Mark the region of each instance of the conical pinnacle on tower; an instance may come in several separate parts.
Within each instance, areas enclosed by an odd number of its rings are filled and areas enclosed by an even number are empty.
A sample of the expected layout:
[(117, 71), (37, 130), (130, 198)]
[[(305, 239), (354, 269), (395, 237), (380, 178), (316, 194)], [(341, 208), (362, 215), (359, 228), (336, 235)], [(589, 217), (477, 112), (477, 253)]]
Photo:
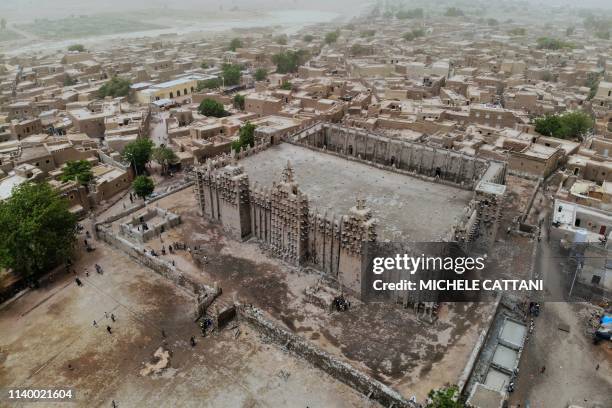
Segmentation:
[(356, 208), (357, 210), (361, 210), (365, 209), (365, 201), (366, 201), (362, 194), (361, 190), (360, 190), (357, 195), (356, 200)]
[(290, 183), (294, 182), (294, 173), (289, 160), (288, 159), (285, 169), (283, 170), (282, 177), (282, 181), (286, 183)]

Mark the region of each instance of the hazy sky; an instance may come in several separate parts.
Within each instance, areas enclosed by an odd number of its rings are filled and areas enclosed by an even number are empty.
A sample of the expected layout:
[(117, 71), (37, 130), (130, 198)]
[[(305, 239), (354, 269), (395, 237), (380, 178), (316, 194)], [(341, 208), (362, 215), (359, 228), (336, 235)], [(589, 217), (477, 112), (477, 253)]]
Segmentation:
[(371, 0), (0, 0), (0, 14), (20, 20), (47, 17), (57, 18), (74, 14), (89, 14), (101, 12), (113, 12), (121, 10), (148, 9), (154, 8), (189, 9), (198, 9), (202, 12), (209, 10), (218, 11), (221, 5), (226, 11), (236, 6), (243, 9), (254, 9), (309, 8), (307, 9), (318, 8), (322, 10), (335, 10), (340, 11), (351, 5), (366, 3)]
[[(226, 11), (234, 7), (256, 9), (272, 9), (276, 10), (284, 8), (333, 10), (340, 12), (364, 3), (375, 3), (375, 0), (0, 0), (0, 16), (13, 20), (21, 21), (44, 17), (57, 18), (74, 14), (89, 14), (101, 12), (126, 11), (137, 9), (158, 8), (168, 7), (174, 9), (192, 9), (196, 8), (203, 12), (209, 9), (217, 11), (221, 4)], [(564, 5), (574, 8), (580, 8), (595, 7), (612, 9), (612, 0), (525, 0), (531, 4)], [(433, 4), (430, 0), (429, 4), (448, 5), (458, 2), (466, 3), (466, 0), (436, 0)], [(493, 2), (502, 3), (507, 0), (495, 0), (486, 2), (490, 9)], [(411, 4), (411, 0), (406, 0), (407, 4)]]

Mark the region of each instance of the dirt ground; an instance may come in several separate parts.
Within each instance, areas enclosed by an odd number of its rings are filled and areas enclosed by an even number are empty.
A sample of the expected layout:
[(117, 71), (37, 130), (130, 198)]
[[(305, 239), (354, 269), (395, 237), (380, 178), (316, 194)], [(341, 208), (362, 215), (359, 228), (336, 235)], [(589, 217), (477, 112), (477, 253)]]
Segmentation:
[[(29, 292), (0, 308), (0, 390), (9, 387), (69, 387), (75, 390), (76, 403), (44, 403), (12, 404), (0, 399), (0, 406), (69, 407), (110, 407), (113, 399), (119, 407), (271, 407), (284, 406), (335, 407), (375, 407), (361, 395), (305, 362), (264, 341), (248, 325), (236, 323), (215, 336), (201, 337), (193, 320), (194, 299), (190, 295), (152, 272), (140, 266), (123, 254), (99, 242), (96, 251), (74, 264), (83, 285), (77, 287), (74, 274), (61, 274), (49, 286)], [(169, 360), (167, 367), (153, 356), (159, 348)], [(154, 368), (156, 362), (162, 369), (158, 372), (146, 373), (147, 364)], [(95, 273), (94, 263), (100, 263), (105, 271), (102, 275)], [(198, 343), (193, 348), (188, 340), (194, 335)], [(112, 335), (107, 332), (106, 325), (112, 327)]]
[[(602, 343), (597, 346), (593, 345), (591, 340), (585, 333), (584, 321), (579, 318), (579, 311), (586, 305), (558, 302), (549, 302), (544, 305), (540, 315), (537, 319), (534, 333), (524, 350), (519, 368), (520, 373), (516, 390), (511, 396), (510, 406), (515, 407), (519, 406), (524, 407), (529, 406), (533, 408), (566, 407), (573, 404), (586, 408), (597, 408), (612, 407), (612, 349), (609, 343)], [(559, 329), (559, 324), (568, 324), (570, 332)]]
[(159, 205), (181, 215), (183, 224), (163, 234), (163, 238), (149, 241), (144, 247), (160, 251), (161, 247), (173, 242), (181, 242), (200, 247), (202, 263), (196, 266), (193, 257), (184, 251), (165, 255), (193, 277), (207, 283), (218, 282), (226, 298), (235, 298), (259, 307), (272, 319), (313, 342), (323, 349), (341, 358), (380, 381), (395, 388), (408, 398), (414, 395), (421, 401), (432, 388), (456, 382), (466, 364), (493, 304), (446, 304), (441, 307), (439, 320), (433, 324), (418, 320), (413, 311), (392, 305), (363, 305), (353, 299), (353, 306), (348, 313), (331, 313), (305, 296), (305, 289), (324, 284), (320, 275), (291, 267), (264, 253), (255, 242), (240, 243), (226, 236), (219, 225), (211, 225), (197, 214), (194, 195), (189, 188), (158, 201)]

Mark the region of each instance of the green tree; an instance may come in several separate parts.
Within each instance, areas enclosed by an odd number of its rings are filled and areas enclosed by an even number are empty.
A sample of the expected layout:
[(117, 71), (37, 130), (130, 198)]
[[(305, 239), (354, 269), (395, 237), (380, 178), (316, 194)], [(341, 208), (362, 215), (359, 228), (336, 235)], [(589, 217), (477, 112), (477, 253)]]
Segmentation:
[(167, 174), (170, 165), (177, 163), (179, 159), (173, 150), (163, 145), (152, 150), (152, 156), (153, 160), (157, 162), (161, 167), (161, 171), (162, 175)]
[(297, 72), (299, 66), (303, 64), (307, 60), (308, 56), (307, 51), (303, 50), (293, 51), (289, 50), (275, 55), (272, 58), (273, 63), (275, 63), (277, 67), (276, 72), (284, 74), (285, 73), (292, 73)]
[(465, 404), (457, 400), (459, 393), (457, 386), (453, 385), (448, 387), (436, 390), (432, 390), (427, 396), (432, 400), (427, 406), (427, 408), (465, 408)]
[(572, 44), (555, 38), (545, 37), (541, 37), (537, 39), (537, 48), (542, 49), (555, 50), (559, 50), (565, 48), (573, 48)]
[(493, 18), (488, 18), (487, 21), (487, 25), (490, 26), (497, 26), (499, 25), (499, 21)]
[(396, 13), (396, 18), (403, 20), (404, 19), (422, 19), (424, 16), (424, 12), (422, 8), (414, 8), (416, 9), (408, 10), (401, 10)]
[(153, 180), (149, 177), (142, 175), (135, 178), (132, 185), (134, 190), (135, 194), (143, 199), (145, 199), (153, 193), (154, 189), (154, 184)]
[(86, 160), (80, 160), (76, 161), (69, 161), (67, 162), (62, 174), (61, 179), (64, 182), (73, 180), (77, 182), (82, 185), (87, 185), (93, 178), (92, 166), (90, 162)]
[(451, 7), (447, 8), (444, 14), (445, 16), (450, 17), (457, 17), (464, 16), (464, 12), (460, 9), (455, 7)]
[(103, 98), (110, 96), (115, 98), (118, 97), (126, 97), (129, 93), (131, 84), (129, 80), (114, 76), (101, 87), (98, 91), (98, 97)]
[(541, 134), (546, 136), (550, 136), (561, 137), (560, 135), (565, 134), (565, 130), (562, 129), (563, 126), (560, 119), (559, 115), (547, 115), (547, 116), (535, 119), (535, 131)]
[(313, 41), (314, 40), (314, 36), (307, 34), (308, 35), (304, 35), (303, 40), (305, 42), (309, 43)]
[(328, 32), (325, 37), (325, 42), (326, 44), (330, 44), (334, 43), (338, 40), (340, 33), (340, 31), (338, 30), (334, 30), (336, 31)]
[(571, 27), (566, 28), (566, 36), (570, 36), (574, 34), (575, 32), (575, 27), (571, 26)]
[(76, 84), (77, 82), (75, 79), (68, 75), (65, 75), (63, 83), (64, 86), (72, 86)]
[(422, 28), (417, 28), (419, 29), (414, 29), (412, 30), (412, 34), (413, 34), (415, 38), (421, 37), (425, 36), (425, 30)]
[(376, 30), (363, 30), (365, 31), (361, 31), (360, 34), (361, 37), (372, 37), (376, 34)]
[(222, 68), (222, 75), (225, 86), (231, 86), (240, 84), (241, 72), (241, 66), (234, 64), (224, 64)]
[(73, 44), (68, 47), (68, 51), (75, 52), (83, 52), (85, 51), (85, 47), (81, 44)]
[(593, 99), (597, 92), (598, 87), (600, 82), (600, 78), (599, 75), (588, 75), (587, 78), (586, 84), (589, 88), (588, 100), (589, 100)]
[(567, 130), (568, 137), (573, 138), (581, 138), (589, 131), (593, 128), (594, 121), (591, 116), (586, 113), (582, 111), (574, 111), (572, 112), (567, 112), (561, 116), (562, 122), (564, 126)]
[(419, 29), (414, 29), (409, 32), (406, 33), (402, 36), (404, 40), (409, 41), (411, 41), (417, 38), (422, 37), (425, 35), (425, 30), (421, 28), (417, 28)]
[(350, 50), (350, 54), (354, 56), (359, 56), (367, 54), (368, 50), (368, 48), (360, 44), (356, 44), (352, 45)]
[(149, 138), (140, 138), (126, 145), (122, 154), (122, 156), (134, 169), (136, 175), (144, 173), (146, 165), (150, 160), (154, 144)]
[(413, 41), (414, 39), (415, 38), (413, 33), (411, 32), (407, 32), (403, 34), (402, 38), (407, 41)]
[(0, 21), (0, 27), (3, 31), (4, 29), (5, 31), (6, 27), (7, 22), (5, 18), (2, 18)]
[(595, 37), (600, 39), (609, 40), (610, 38), (610, 32), (608, 31), (599, 31), (595, 33)]
[(198, 81), (197, 84), (197, 91), (200, 92), (207, 89), (212, 89), (219, 88), (222, 84), (222, 82), (220, 78), (213, 78), (208, 80)]
[(219, 118), (223, 117), (228, 116), (228, 112), (224, 108), (223, 104), (213, 99), (207, 98), (200, 103), (198, 108), (198, 112), (203, 115), (211, 117), (215, 117)]
[(554, 76), (550, 71), (546, 71), (542, 73), (542, 77), (541, 79), (546, 82), (554, 82)]
[(285, 90), (292, 90), (292, 83), (288, 81), (285, 81), (281, 84), (280, 89)]
[(285, 34), (284, 34), (276, 37), (276, 43), (280, 45), (286, 45), (288, 41), (287, 35)]
[(266, 80), (268, 74), (266, 69), (264, 68), (259, 68), (255, 71), (254, 76), (255, 80), (258, 81), (262, 81)]
[(557, 115), (549, 115), (535, 119), (535, 131), (546, 136), (550, 136), (563, 139), (574, 138), (582, 138), (585, 133), (592, 129), (593, 125), (593, 120), (588, 114), (582, 111), (575, 111)]
[(208, 69), (210, 66), (208, 62), (206, 61), (202, 61), (201, 65), (200, 63), (200, 68), (204, 69)]
[(240, 110), (244, 110), (245, 104), (245, 99), (244, 95), (238, 94), (239, 93), (235, 94), (233, 100), (233, 104), (235, 108)]
[(243, 43), (241, 39), (239, 38), (233, 38), (230, 42), (229, 46), (229, 50), (234, 51), (236, 51), (236, 49), (241, 48), (243, 47)]
[(508, 31), (509, 34), (513, 36), (522, 36), (526, 35), (526, 29), (521, 27), (519, 28), (515, 28)]
[(15, 188), (10, 198), (0, 202), (0, 266), (7, 269), (11, 269), (23, 277), (35, 277), (66, 261), (71, 256), (75, 240), (77, 217), (69, 211), (69, 204), (67, 200), (60, 196), (58, 192), (47, 183), (31, 183), (27, 182)]
[(232, 144), (232, 149), (237, 152), (246, 147), (249, 146), (253, 147), (255, 143), (254, 133), (256, 126), (249, 122), (247, 122), (239, 129), (239, 136), (238, 140), (234, 141)]

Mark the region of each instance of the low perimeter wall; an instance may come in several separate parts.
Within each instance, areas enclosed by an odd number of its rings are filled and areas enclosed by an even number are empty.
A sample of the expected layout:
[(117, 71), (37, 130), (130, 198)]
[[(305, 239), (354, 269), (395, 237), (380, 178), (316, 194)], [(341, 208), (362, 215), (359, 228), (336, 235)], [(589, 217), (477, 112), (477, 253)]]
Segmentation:
[[(373, 379), (344, 362), (321, 350), (298, 335), (292, 333), (264, 318), (261, 312), (255, 308), (239, 305), (237, 309), (239, 317), (251, 325), (259, 332), (265, 335), (275, 343), (302, 358), (328, 374), (386, 407), (401, 408), (417, 408), (417, 404), (407, 400), (399, 393), (378, 381)], [(137, 205), (117, 215), (96, 224), (95, 229), (98, 239), (122, 251), (142, 265), (151, 269), (157, 273), (192, 293), (211, 295), (213, 299), (219, 294), (219, 289), (195, 282), (190, 279), (169, 262), (144, 252), (142, 248), (124, 238), (113, 233), (112, 227), (108, 224), (144, 207), (144, 205)]]
[[(387, 407), (408, 408), (415, 408), (418, 406), (403, 398), (400, 394), (389, 387), (371, 378), (344, 362), (319, 349), (308, 341), (280, 327), (276, 324), (264, 318), (258, 309), (241, 305), (237, 308), (239, 316), (261, 333), (265, 335), (278, 345), (287, 349), (342, 382)], [(97, 234), (99, 239), (122, 251), (142, 265), (149, 268), (192, 293), (205, 293), (215, 297), (218, 293), (218, 289), (194, 282), (184, 275), (170, 263), (146, 253), (140, 248), (122, 237), (115, 235), (109, 227), (98, 226)]]
[(371, 378), (344, 362), (319, 349), (306, 340), (284, 329), (264, 318), (262, 314), (258, 309), (248, 306), (240, 305), (237, 309), (240, 317), (266, 336), (275, 343), (294, 353), (330, 375), (334, 378), (344, 383), (386, 407), (397, 407), (416, 408), (417, 404), (407, 400), (400, 394), (389, 387)]
[(97, 235), (99, 239), (116, 248), (122, 251), (142, 265), (151, 269), (157, 273), (192, 293), (197, 294), (204, 292), (208, 294), (216, 294), (218, 290), (209, 286), (199, 283), (193, 281), (187, 277), (179, 270), (169, 262), (144, 252), (143, 249), (123, 238), (114, 234), (110, 228), (101, 226), (97, 226)]

